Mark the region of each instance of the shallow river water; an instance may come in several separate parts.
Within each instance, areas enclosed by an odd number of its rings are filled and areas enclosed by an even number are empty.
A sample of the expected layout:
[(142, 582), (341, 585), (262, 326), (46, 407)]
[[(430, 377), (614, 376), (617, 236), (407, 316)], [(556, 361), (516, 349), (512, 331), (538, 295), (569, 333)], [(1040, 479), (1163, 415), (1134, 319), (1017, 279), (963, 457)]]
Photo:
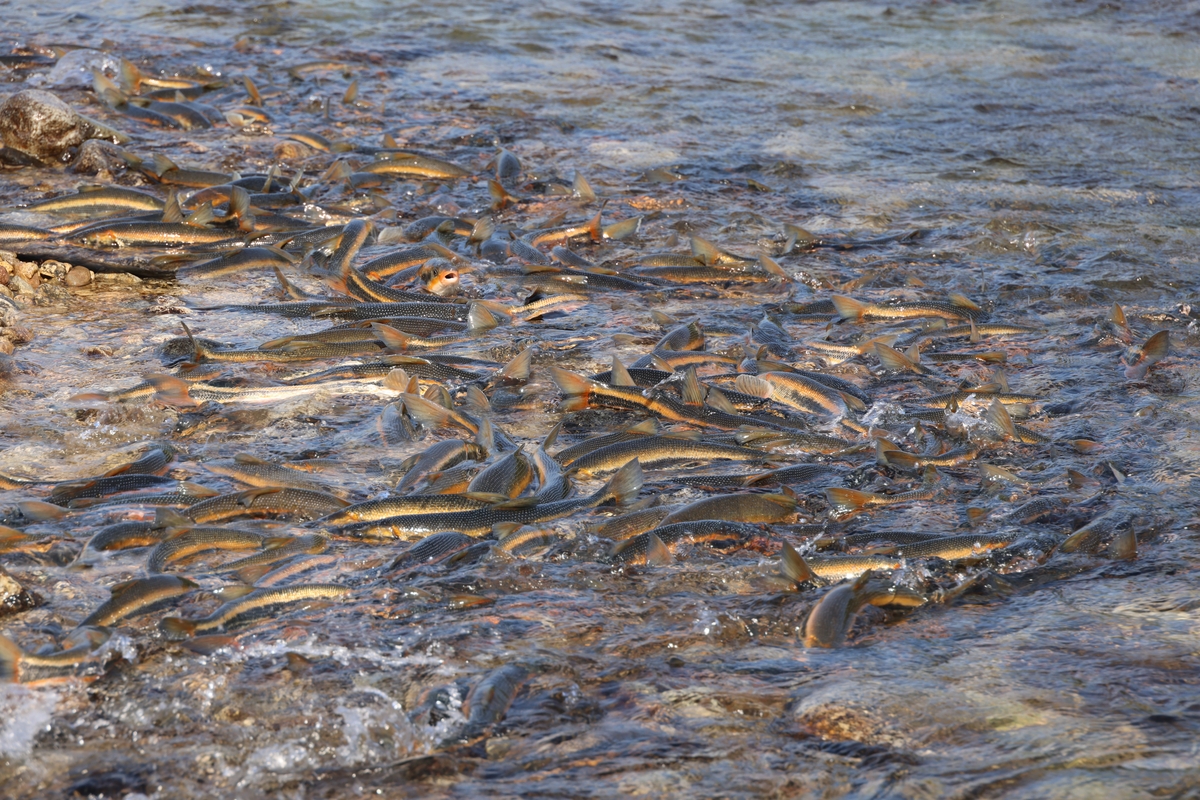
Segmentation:
[[(431, 215), (495, 218), (498, 236), (602, 216), (603, 224), (643, 217), (633, 236), (570, 245), (580, 255), (632, 277), (647, 254), (686, 253), (693, 235), (734, 253), (771, 255), (789, 280), (588, 291), (580, 306), (538, 322), (510, 324), (435, 351), (489, 360), (484, 375), (532, 345), (533, 369), (526, 385), (491, 391), (493, 425), (530, 453), (561, 420), (556, 450), (648, 418), (631, 409), (565, 410), (551, 367), (591, 375), (648, 354), (674, 323), (701, 320), (706, 350), (742, 360), (765, 313), (788, 338), (763, 358), (839, 374), (872, 396), (847, 425), (807, 415), (814, 431), (866, 446), (830, 454), (782, 446), (769, 466), (725, 463), (647, 468), (639, 502), (684, 503), (715, 494), (674, 480), (683, 472), (741, 474), (812, 460), (832, 466), (823, 480), (792, 483), (798, 512), (733, 553), (682, 543), (669, 563), (616, 565), (592, 529), (609, 507), (548, 522), (554, 541), (542, 555), (499, 552), (389, 573), (404, 541), (356, 538), (320, 523), (334, 558), (298, 580), (349, 587), (346, 598), (284, 609), (202, 648), (161, 636), (163, 617), (202, 618), (221, 604), (210, 591), (237, 580), (211, 571), (240, 552), (171, 567), (206, 589), (115, 625), (110, 638), (65, 678), (0, 684), (0, 793), (6, 797), (619, 797), (1200, 798), (1200, 545), (1194, 527), (1200, 496), (1196, 239), (1200, 198), (1200, 4), (1083, 2), (667, 3), (103, 2), (69, 5), (0, 1), (0, 51), (42, 54), (45, 64), (0, 69), (0, 95), (38, 87), (132, 137), (124, 151), (200, 169), (301, 177), (309, 205), (290, 214), (321, 226), (367, 217), (383, 232)], [(0, 631), (27, 652), (51, 651), (122, 582), (144, 576), (148, 549), (79, 560), (85, 541), (107, 524), (154, 516), (153, 506), (83, 508), (51, 522), (30, 519), (17, 502), (47, 497), (48, 483), (100, 475), (158, 441), (179, 449), (168, 474), (223, 493), (248, 487), (205, 466), (243, 453), (274, 462), (324, 459), (313, 479), (355, 502), (395, 492), (405, 459), (464, 430), (433, 427), (419, 441), (384, 444), (376, 420), (398, 393), (371, 383), (262, 402), (172, 406), (150, 396), (114, 403), (76, 395), (122, 389), (175, 368), (161, 348), (183, 329), (240, 349), (328, 324), (216, 306), (280, 301), (279, 283), (266, 269), (213, 277), (168, 274), (213, 254), (95, 248), (57, 256), (98, 270), (91, 284), (18, 302), (32, 340), (18, 343), (0, 378), (0, 474), (42, 481), (0, 493), (0, 522), (33, 537), (4, 545), (0, 565), (42, 602), (0, 619)], [(780, 580), (781, 543), (817, 559), (816, 537), (895, 532), (1013, 533), (1015, 555), (910, 560), (883, 578), (929, 598), (921, 608), (865, 607), (840, 647), (805, 647), (805, 618), (829, 588)], [(843, 294), (869, 303), (946, 300), (964, 294), (997, 322), (1033, 327), (1029, 333), (927, 341), (921, 362), (932, 374), (885, 372), (875, 349), (844, 362), (807, 343), (911, 335), (929, 318), (855, 322), (809, 304)], [(103, 104), (92, 90), (91, 66), (112, 70), (119, 56), (151, 74), (225, 83), (202, 98), (225, 112), (247, 103), (250, 77), (270, 121), (187, 131), (153, 129)], [(166, 197), (166, 186), (124, 165), (95, 175), (64, 168), (0, 166), (0, 222), (51, 227), (65, 220), (15, 208), (86, 183), (122, 184)], [(834, 519), (827, 486), (893, 494), (922, 488), (922, 475), (876, 462), (878, 437), (918, 454), (969, 445), (975, 460), (940, 467), (934, 496)], [(920, 425), (902, 412), (941, 392), (997, 381), (998, 365), (1040, 440), (1021, 443), (992, 430), (977, 406)], [(357, 192), (325, 174), (337, 158), (368, 165), (385, 137), (468, 170), (462, 181), (399, 179)], [(467, 260), (462, 293), (512, 306), (524, 300), (538, 279), (480, 257), (462, 236), (433, 236)], [(468, 695), (508, 666), (522, 672), (511, 706), (476, 731)], [(1110, 530), (1092, 552), (1061, 552), (1065, 536), (1104, 514), (1137, 541), (1136, 558), (1113, 558)], [(339, 362), (220, 364), (261, 386)], [(492, 211), (498, 146), (518, 156), (523, 173), (506, 184), (518, 201)], [(272, 536), (312, 533), (303, 520), (250, 520), (230, 524)], [(1169, 330), (1170, 353), (1138, 374), (1138, 345)], [(305, 260), (283, 270), (308, 293), (333, 293)], [(1000, 351), (1004, 363), (929, 360), (934, 353)], [(299, 130), (347, 145), (328, 153), (284, 138)], [(1039, 497), (1059, 501), (1043, 516), (1008, 515)], [(611, 474), (572, 477), (579, 497), (597, 490)], [(369, 242), (356, 264), (409, 244)], [(50, 251), (39, 243), (2, 249), (42, 262)], [(1007, 469), (1012, 479), (981, 479), (979, 462)], [(674, 427), (702, 438), (731, 432), (683, 423)], [(600, 199), (571, 193), (579, 174)], [(134, 265), (142, 278), (104, 275)], [(707, 365), (701, 379), (735, 370)]]

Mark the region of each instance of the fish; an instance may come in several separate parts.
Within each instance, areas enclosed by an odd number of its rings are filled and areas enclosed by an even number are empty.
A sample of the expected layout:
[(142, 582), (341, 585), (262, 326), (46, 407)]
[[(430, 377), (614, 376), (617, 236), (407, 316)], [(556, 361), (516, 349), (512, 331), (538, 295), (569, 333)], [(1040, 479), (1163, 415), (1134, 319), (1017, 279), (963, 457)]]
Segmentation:
[(432, 473), (444, 470), (466, 460), (481, 461), (487, 457), (487, 450), (478, 443), (454, 439), (437, 442), (415, 458), (396, 488), (401, 492), (413, 486)]
[(617, 469), (636, 456), (645, 468), (681, 462), (727, 460), (765, 462), (771, 457), (759, 450), (735, 445), (719, 444), (667, 436), (639, 436), (626, 441), (610, 444), (582, 455), (570, 462), (572, 472), (591, 474)]
[(262, 534), (219, 527), (190, 527), (175, 529), (167, 534), (151, 553), (147, 561), (147, 573), (162, 573), (173, 563), (197, 553), (215, 550), (242, 550), (261, 549), (265, 543)]
[(933, 301), (919, 301), (882, 304), (868, 304), (843, 295), (833, 295), (831, 299), (838, 315), (844, 319), (857, 322), (870, 318), (890, 320), (936, 317), (951, 320), (979, 320), (986, 316), (978, 307), (972, 307), (949, 302)]
[(79, 627), (100, 626), (111, 626), (130, 617), (151, 611), (169, 602), (199, 589), (199, 584), (185, 577), (172, 575), (153, 575), (147, 578), (134, 579), (113, 585), (110, 589), (111, 597), (81, 622)]
[(384, 572), (408, 571), (417, 567), (441, 562), (455, 554), (479, 543), (479, 539), (456, 531), (443, 531), (426, 537), (414, 543), (403, 553), (395, 558)]
[(467, 535), (481, 535), (490, 532), (495, 524), (509, 522), (530, 525), (547, 522), (569, 516), (579, 511), (596, 507), (607, 501), (614, 501), (619, 507), (633, 501), (642, 486), (643, 478), (640, 464), (634, 459), (624, 466), (601, 489), (586, 497), (528, 504), (522, 503), (515, 507), (490, 507), (474, 510), (393, 517), (371, 522), (356, 523), (340, 527), (343, 535), (358, 538), (391, 539), (411, 539), (446, 530), (458, 531)]
[(83, 188), (74, 194), (58, 196), (25, 205), (23, 210), (66, 216), (81, 216), (93, 218), (114, 214), (163, 212), (164, 200), (149, 193), (117, 186), (92, 186)]
[(533, 478), (533, 466), (521, 447), (496, 461), (482, 470), (473, 478), (468, 486), (468, 492), (501, 495), (510, 498), (514, 498), (521, 494), (530, 484)]
[(825, 488), (825, 494), (833, 518), (846, 518), (854, 515), (871, 506), (895, 505), (931, 499), (936, 495), (936, 489), (928, 488), (889, 495), (866, 492), (840, 487)]
[(286, 487), (339, 494), (339, 490), (332, 489), (323, 483), (312, 479), (304, 472), (279, 464), (272, 463), (246, 454), (238, 454), (230, 461), (214, 461), (204, 463), (205, 469), (214, 473), (231, 477), (240, 482), (255, 487)]
[(10, 639), (0, 635), (0, 680), (25, 683), (67, 677), (75, 674), (79, 666), (96, 650), (110, 639), (112, 632), (106, 628), (82, 627), (71, 632), (62, 642), (62, 649), (57, 652), (46, 654), (25, 652)]
[(772, 523), (781, 522), (794, 515), (797, 507), (797, 498), (789, 489), (781, 493), (771, 494), (759, 494), (745, 493), (725, 494), (698, 500), (670, 513), (662, 521), (663, 525), (700, 520), (721, 520), (754, 523)]
[(165, 617), (158, 626), (166, 639), (176, 641), (200, 634), (239, 628), (277, 613), (282, 613), (297, 605), (302, 608), (343, 598), (352, 593), (349, 587), (333, 584), (298, 584), (274, 588), (258, 589), (243, 597), (225, 604), (210, 615), (199, 619), (187, 619), (176, 617)]
[(491, 671), (471, 689), (463, 703), (463, 712), (467, 722), (455, 735), (442, 742), (442, 746), (471, 744), (487, 736), (494, 726), (502, 721), (517, 694), (529, 677), (528, 671), (519, 665), (508, 664)]
[(316, 519), (350, 505), (347, 501), (327, 493), (304, 489), (284, 488), (257, 488), (249, 490), (216, 496), (196, 504), (187, 509), (186, 516), (198, 524), (244, 518), (254, 518), (284, 516), (299, 519)]
[(328, 537), (318, 533), (313, 533), (290, 537), (270, 537), (264, 541), (265, 549), (261, 552), (239, 559), (225, 563), (212, 571), (220, 574), (237, 573), (239, 578), (243, 580), (265, 574), (271, 566), (298, 555), (315, 555), (324, 552), (330, 544)]
[(723, 520), (694, 520), (661, 526), (616, 543), (608, 557), (616, 564), (646, 564), (655, 539), (669, 551), (681, 543), (702, 543), (723, 551), (741, 548), (755, 538), (763, 535), (763, 531), (759, 526), (746, 523)]
[(442, 160), (413, 153), (385, 153), (377, 160), (360, 168), (365, 172), (382, 175), (431, 180), (442, 179), (457, 179), (471, 175), (468, 171), (457, 165)]
[(784, 372), (767, 372), (756, 376), (738, 375), (735, 384), (738, 391), (758, 397), (771, 399), (798, 410), (815, 413), (843, 416), (851, 409), (858, 411), (866, 410), (863, 401), (854, 395), (839, 391), (822, 382), (812, 380), (800, 374)]
[(357, 503), (338, 510), (314, 522), (315, 525), (339, 526), (357, 522), (382, 520), (392, 517), (484, 509), (506, 501), (507, 495), (471, 493), (467, 494), (420, 494), (400, 495)]

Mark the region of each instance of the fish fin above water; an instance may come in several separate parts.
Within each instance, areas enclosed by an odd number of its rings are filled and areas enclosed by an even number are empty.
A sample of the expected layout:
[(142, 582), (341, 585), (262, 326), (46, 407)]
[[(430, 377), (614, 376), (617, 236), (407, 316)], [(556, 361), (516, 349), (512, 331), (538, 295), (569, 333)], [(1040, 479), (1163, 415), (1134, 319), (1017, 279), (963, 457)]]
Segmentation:
[(615, 354), (612, 357), (611, 376), (610, 385), (632, 387), (636, 385), (628, 370), (619, 360)]
[(844, 319), (852, 321), (861, 321), (867, 312), (868, 308), (866, 304), (844, 295), (832, 295), (831, 300), (839, 316)]
[(648, 541), (645, 558), (645, 564), (648, 566), (666, 566), (671, 564), (674, 560), (673, 556), (670, 550), (659, 536), (651, 532), (648, 535)]

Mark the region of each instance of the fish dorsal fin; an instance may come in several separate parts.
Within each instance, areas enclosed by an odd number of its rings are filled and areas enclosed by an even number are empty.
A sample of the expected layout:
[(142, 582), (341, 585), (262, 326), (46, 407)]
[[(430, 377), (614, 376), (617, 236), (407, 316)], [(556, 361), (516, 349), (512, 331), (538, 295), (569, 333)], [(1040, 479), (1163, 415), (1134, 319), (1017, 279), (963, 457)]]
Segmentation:
[(918, 371), (915, 363), (905, 355), (891, 347), (880, 342), (875, 342), (875, 349), (884, 369), (890, 372)]
[(694, 406), (702, 406), (704, 403), (705, 395), (704, 390), (699, 381), (694, 367), (689, 367), (684, 373), (681, 395), (684, 404)]
[(204, 227), (209, 225), (215, 220), (215, 216), (211, 202), (206, 202), (183, 218), (181, 223), (197, 227)]
[(382, 323), (372, 322), (371, 327), (378, 339), (389, 349), (398, 350), (407, 348), (412, 337), (411, 337), (392, 327)]
[(464, 408), (473, 414), (484, 414), (489, 413), (492, 409), (490, 400), (486, 395), (478, 386), (472, 385), (467, 387), (464, 402)]
[(773, 394), (773, 388), (771, 383), (764, 378), (754, 375), (744, 373), (737, 376), (734, 384), (737, 391), (749, 395), (765, 399), (770, 399)]
[(473, 244), (480, 243), (492, 237), (496, 231), (496, 224), (494, 218), (488, 215), (484, 215), (475, 222), (467, 239), (468, 243)]
[(573, 181), (572, 188), (572, 195), (576, 199), (586, 203), (594, 202), (597, 198), (596, 194), (586, 179), (582, 174), (576, 171)]
[(187, 517), (172, 509), (159, 507), (155, 510), (155, 520), (152, 527), (157, 530), (180, 527), (187, 527), (195, 525), (194, 521)]
[(237, 453), (233, 458), (234, 462), (239, 464), (254, 465), (263, 465), (271, 463), (250, 454), (242, 453)]
[(562, 422), (561, 420), (555, 424), (539, 446), (544, 450), (548, 450), (554, 443), (562, 427)]
[(1170, 348), (1170, 332), (1166, 330), (1162, 330), (1152, 335), (1142, 346), (1142, 358), (1145, 363), (1155, 363), (1168, 355)]
[(179, 168), (177, 164), (162, 154), (157, 153), (152, 156), (153, 173), (160, 178), (166, 173)]
[(1002, 403), (998, 399), (994, 399), (985, 412), (985, 418), (998, 430), (1007, 438), (1016, 439), (1018, 438), (1013, 421)]
[(651, 365), (656, 369), (663, 372), (673, 372), (674, 368), (667, 360), (657, 353), (651, 353)]
[(476, 442), (486, 451), (490, 453), (494, 450), (495, 444), (495, 435), (491, 420), (486, 417), (480, 420), (476, 437)]
[(789, 281), (792, 279), (775, 260), (770, 257), (765, 253), (760, 253), (758, 262), (762, 270), (782, 280)]
[(707, 393), (706, 399), (706, 403), (712, 408), (725, 413), (735, 415), (739, 412), (737, 409), (725, 394), (724, 392), (714, 387), (710, 387)]
[(645, 435), (657, 435), (659, 432), (659, 425), (656, 419), (650, 418), (627, 428), (625, 432), (629, 433)]
[(164, 204), (162, 215), (162, 222), (167, 223), (182, 223), (184, 216), (180, 204), (178, 191), (173, 190), (168, 192), (167, 198)]
[(614, 386), (621, 386), (630, 387), (637, 386), (626, 367), (620, 362), (615, 354), (612, 357), (611, 375), (610, 384)]
[(699, 237), (691, 237), (690, 241), (692, 256), (706, 266), (711, 266), (719, 261), (721, 253), (719, 249), (712, 243)]
[(976, 311), (980, 311), (981, 307), (961, 293), (950, 293), (948, 296), (949, 301), (954, 305), (958, 307)]
[(679, 319), (658, 310), (651, 310), (651, 318), (654, 323), (665, 327), (679, 324)]
[(410, 391), (410, 380), (408, 374), (401, 368), (397, 367), (389, 371), (384, 380), (384, 388), (402, 393)]
[(1122, 307), (1118, 303), (1114, 302), (1108, 316), (1108, 320), (1120, 327), (1124, 328), (1128, 328), (1127, 319)]
[(998, 388), (998, 391), (1006, 393), (1010, 391), (1009, 383), (1006, 375), (1002, 369), (997, 368), (989, 375), (989, 383), (995, 384)]

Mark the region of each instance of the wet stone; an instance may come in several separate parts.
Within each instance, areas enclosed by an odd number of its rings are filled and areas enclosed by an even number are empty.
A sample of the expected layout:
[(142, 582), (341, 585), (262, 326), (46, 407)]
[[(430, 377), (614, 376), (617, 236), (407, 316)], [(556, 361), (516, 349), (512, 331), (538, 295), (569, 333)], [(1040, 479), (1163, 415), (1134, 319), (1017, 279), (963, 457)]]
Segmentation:
[(42, 306), (64, 305), (70, 298), (70, 293), (66, 287), (55, 283), (43, 283), (34, 290), (34, 304)]
[(62, 280), (71, 269), (71, 265), (52, 260), (49, 260), (42, 263), (39, 268), (39, 272), (42, 277), (51, 280)]
[(91, 175), (97, 175), (103, 173), (112, 173), (125, 170), (126, 165), (121, 149), (114, 144), (98, 139), (85, 141), (80, 147), (73, 168), (76, 173)]
[(85, 267), (79, 266), (74, 266), (68, 271), (64, 277), (64, 283), (69, 286), (74, 287), (79, 287), (89, 285), (93, 280), (93, 273)]
[(80, 146), (86, 139), (90, 126), (65, 102), (51, 93), (38, 90), (28, 90), (17, 93), (0, 105), (0, 134), (6, 147), (45, 162), (61, 161), (70, 148)]
[(35, 607), (39, 604), (37, 598), (25, 589), (18, 581), (2, 568), (0, 568), (0, 617), (12, 615)]
[(13, 275), (8, 284), (9, 289), (15, 294), (20, 295), (32, 295), (36, 289), (28, 279), (19, 275)]

